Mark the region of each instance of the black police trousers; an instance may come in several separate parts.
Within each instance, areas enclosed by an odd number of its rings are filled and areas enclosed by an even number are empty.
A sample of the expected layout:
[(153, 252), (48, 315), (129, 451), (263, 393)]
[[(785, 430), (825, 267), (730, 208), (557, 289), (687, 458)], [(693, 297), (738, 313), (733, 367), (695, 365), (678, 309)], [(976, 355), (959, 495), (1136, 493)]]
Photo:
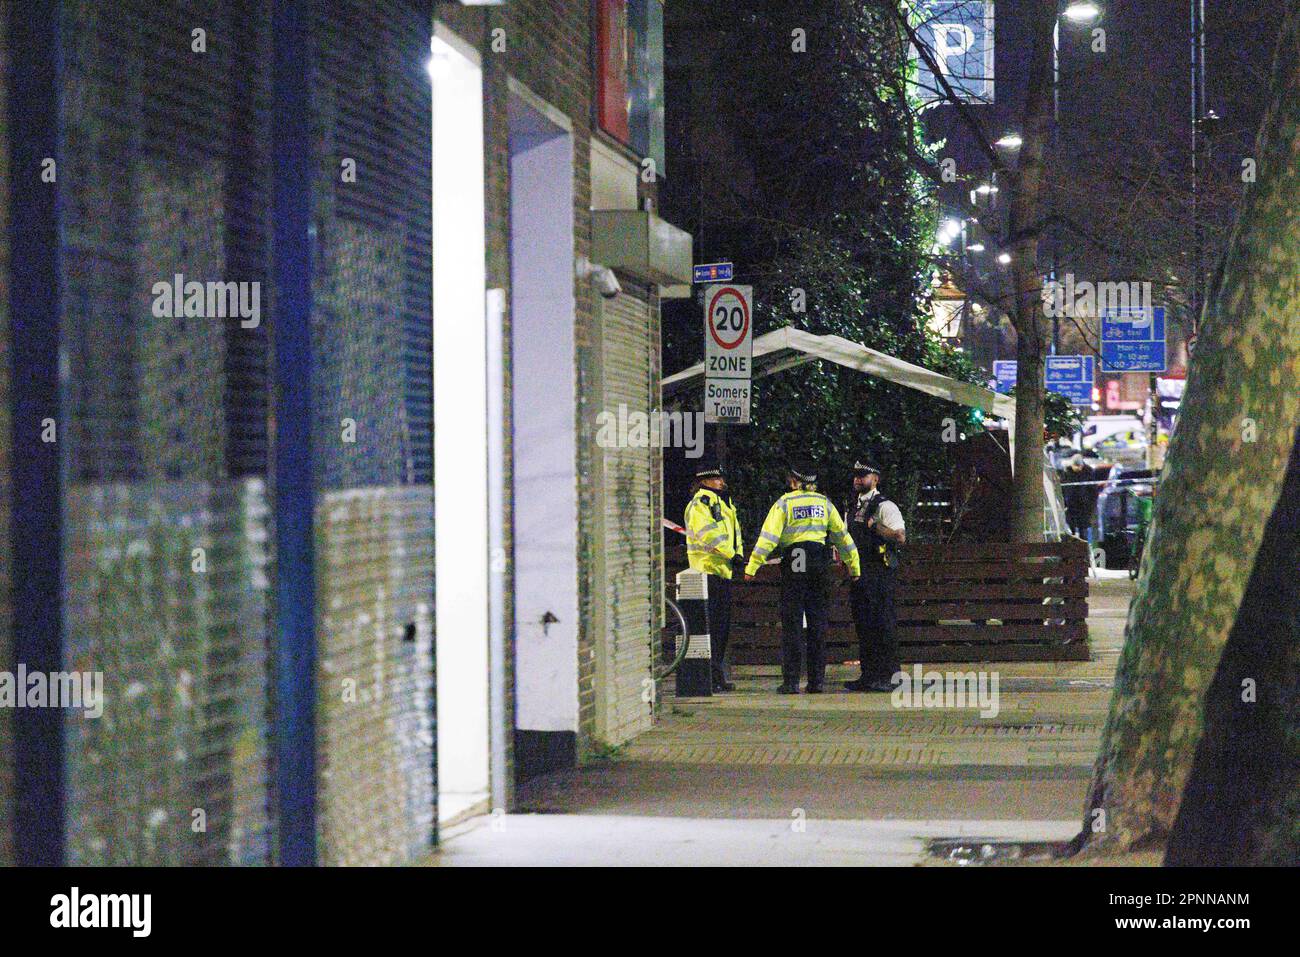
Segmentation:
[(712, 681), (716, 685), (726, 680), (725, 663), (724, 658), (729, 638), (731, 619), (731, 602), (732, 580), (709, 574), (707, 609), (711, 650), (711, 660)]
[(895, 592), (896, 570), (875, 562), (867, 562), (863, 568), (861, 578), (852, 583), (851, 602), (863, 679), (889, 681), (901, 667), (896, 635)]
[(800, 677), (805, 636), (803, 622), (806, 615), (807, 676), (809, 688), (821, 688), (824, 682), (825, 666), (825, 641), (828, 628), (829, 566), (827, 547), (824, 543), (802, 542), (790, 546), (783, 557), (780, 608), (782, 624), (782, 665), (783, 683), (791, 688), (797, 686)]

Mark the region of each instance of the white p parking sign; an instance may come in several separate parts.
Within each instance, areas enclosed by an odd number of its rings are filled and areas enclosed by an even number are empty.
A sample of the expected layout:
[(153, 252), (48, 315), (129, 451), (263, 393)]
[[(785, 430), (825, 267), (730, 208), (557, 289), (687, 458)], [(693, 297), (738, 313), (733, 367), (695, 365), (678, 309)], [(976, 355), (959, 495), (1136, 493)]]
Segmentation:
[(705, 336), (706, 340), (705, 417), (708, 423), (748, 424), (750, 415), (753, 327), (752, 300), (752, 286), (718, 284), (705, 287)]

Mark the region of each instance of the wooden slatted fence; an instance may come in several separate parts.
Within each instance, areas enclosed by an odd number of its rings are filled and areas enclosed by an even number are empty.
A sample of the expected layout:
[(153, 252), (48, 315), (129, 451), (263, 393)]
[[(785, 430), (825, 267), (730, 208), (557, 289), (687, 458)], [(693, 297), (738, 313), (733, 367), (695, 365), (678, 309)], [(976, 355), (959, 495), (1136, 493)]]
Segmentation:
[[(1073, 539), (1062, 542), (1024, 544), (992, 543), (907, 546), (898, 574), (896, 605), (900, 649), (903, 662), (958, 662), (1088, 660), (1089, 654), (1087, 627), (1088, 569), (1086, 543)], [(732, 630), (729, 658), (735, 664), (778, 664), (780, 660), (779, 568), (767, 565), (753, 582), (733, 589)], [(858, 658), (847, 582), (839, 582), (843, 566), (836, 566), (837, 583), (832, 589), (827, 661), (834, 663)], [(684, 565), (684, 550), (680, 546), (666, 550), (669, 581)]]

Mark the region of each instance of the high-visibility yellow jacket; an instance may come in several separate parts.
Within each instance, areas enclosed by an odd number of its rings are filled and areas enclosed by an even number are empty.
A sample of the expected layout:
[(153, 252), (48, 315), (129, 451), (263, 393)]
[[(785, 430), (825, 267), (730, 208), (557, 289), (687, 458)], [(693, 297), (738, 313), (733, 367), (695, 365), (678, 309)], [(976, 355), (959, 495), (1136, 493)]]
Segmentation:
[(710, 489), (700, 488), (690, 501), (685, 512), (685, 524), (687, 531), (687, 556), (690, 569), (728, 579), (732, 577), (731, 561), (734, 556), (743, 554), (743, 543), (736, 511), (733, 505)]
[(833, 544), (848, 567), (851, 575), (856, 576), (861, 572), (858, 551), (839, 513), (827, 497), (816, 491), (796, 490), (781, 496), (772, 507), (760, 532), (745, 570), (747, 574), (754, 575), (776, 548), (784, 549), (794, 544), (807, 541), (826, 542)]

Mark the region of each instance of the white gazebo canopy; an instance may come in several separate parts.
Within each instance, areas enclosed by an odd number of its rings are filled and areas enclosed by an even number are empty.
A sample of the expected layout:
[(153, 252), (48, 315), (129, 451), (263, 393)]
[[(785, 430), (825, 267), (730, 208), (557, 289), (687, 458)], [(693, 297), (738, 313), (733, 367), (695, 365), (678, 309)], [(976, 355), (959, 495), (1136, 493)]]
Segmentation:
[[(987, 414), (1007, 421), (1011, 464), (1014, 470), (1015, 400), (972, 383), (963, 382), (834, 335), (821, 336), (791, 327), (783, 327), (756, 338), (753, 344), (753, 377), (760, 378), (820, 358), (948, 401), (983, 410)], [(1050, 519), (1046, 524), (1058, 536), (1064, 533), (1063, 507), (1053, 481), (1053, 472), (1044, 455), (1043, 485)], [(701, 362), (663, 379), (662, 389), (665, 399), (702, 384), (706, 366)]]
[[(784, 327), (758, 337), (753, 343), (754, 377), (761, 377), (817, 359), (823, 359), (943, 399), (982, 410), (987, 414), (1006, 420), (1014, 432), (1015, 404), (1013, 399), (972, 383), (963, 382), (834, 335), (817, 335), (791, 327)], [(669, 397), (700, 384), (705, 375), (705, 365), (701, 362), (664, 379), (662, 383), (664, 397)]]

